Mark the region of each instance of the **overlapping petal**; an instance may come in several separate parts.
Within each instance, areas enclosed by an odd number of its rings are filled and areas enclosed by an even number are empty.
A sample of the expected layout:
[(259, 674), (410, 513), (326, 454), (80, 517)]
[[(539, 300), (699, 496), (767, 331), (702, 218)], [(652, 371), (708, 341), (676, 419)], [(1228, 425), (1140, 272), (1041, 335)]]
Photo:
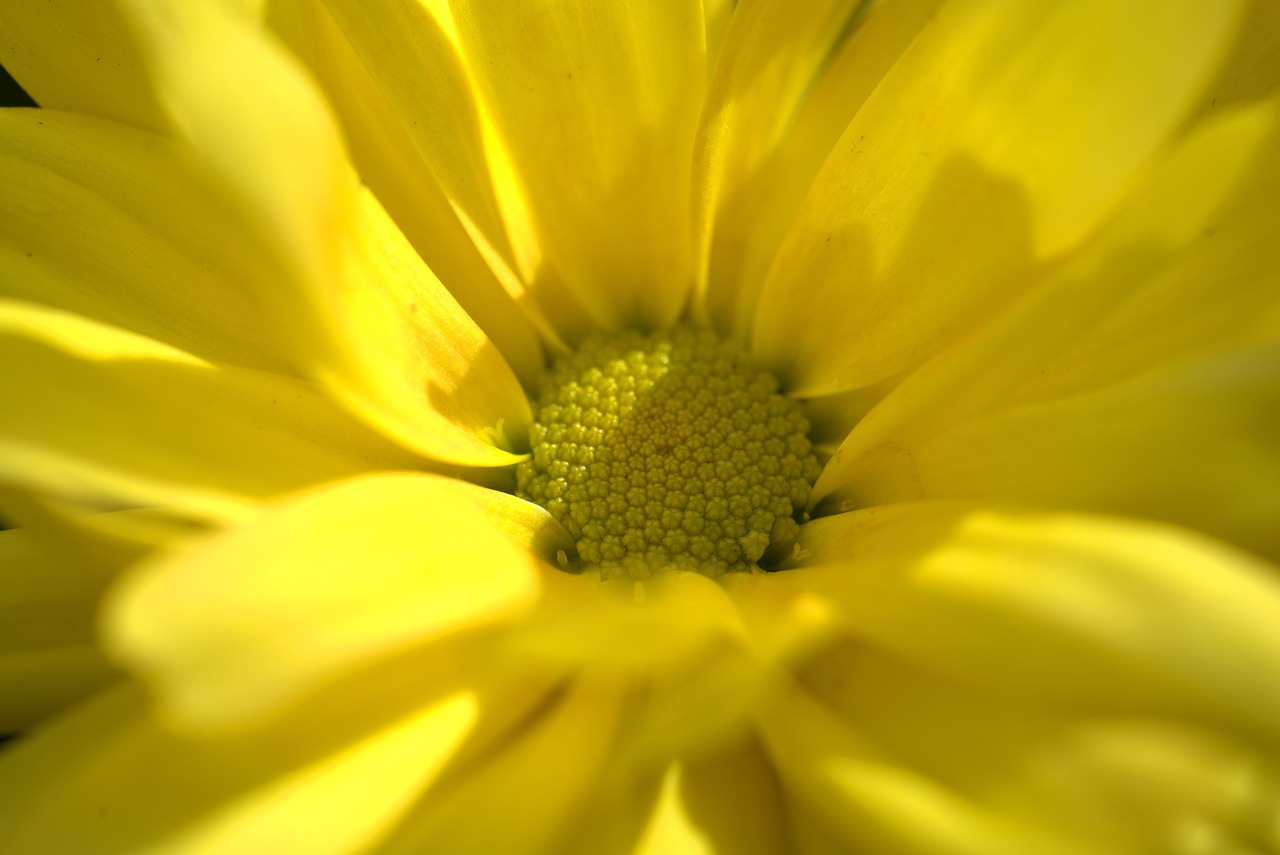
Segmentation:
[[(612, 680), (579, 679), (552, 701), (503, 746), (503, 750), (477, 765), (471, 773), (406, 820), (381, 850), (389, 855), (405, 855), (425, 851), (500, 851), (514, 854), (556, 852), (558, 840), (568, 833), (591, 795), (610, 752), (623, 711), (624, 691)], [(494, 821), (495, 805), (502, 805), (502, 821)]]
[(319, 853), (343, 853), (366, 848), (388, 833), (475, 725), (477, 698), (466, 691), (448, 695), (395, 717), (394, 695), (384, 686), (374, 686), (357, 699), (331, 703), (283, 726), (214, 741), (186, 739), (164, 729), (148, 715), (146, 700), (136, 688), (109, 692), (11, 752), (0, 772), (0, 846), (11, 851), (92, 851), (102, 853), (263, 851), (281, 846)]
[(29, 304), (0, 300), (0, 380), (6, 391), (6, 406), (0, 410), (0, 474), (4, 481), (92, 507), (171, 505), (211, 519), (235, 519), (255, 501), (333, 478), (347, 477), (372, 468), (413, 466), (414, 457), (342, 411), (309, 384), (295, 378), (210, 363), (150, 339), (74, 315)]
[(983, 497), (1171, 519), (1272, 554), (1280, 554), (1274, 521), (1279, 510), (1273, 489), (1280, 467), (1271, 427), (1280, 416), (1280, 380), (1275, 349), (1280, 323), (1277, 229), (1269, 212), (1280, 186), (1275, 154), (1280, 148), (1276, 106), (1265, 104), (1204, 124), (1150, 174), (1111, 223), (1058, 268), (1039, 291), (989, 327), (918, 370), (864, 418), (836, 452), (814, 491), (857, 506), (925, 497)]
[(1181, 846), (1190, 852), (1209, 843), (1266, 852), (1276, 846), (1276, 757), (1269, 748), (1246, 742), (1236, 733), (1180, 718), (1140, 715), (1124, 709), (1090, 709), (1068, 704), (1043, 705), (1018, 694), (947, 677), (865, 644), (849, 643), (804, 668), (801, 679), (815, 704), (875, 748), (881, 761), (935, 781), (956, 797), (1038, 828), (1080, 852), (1141, 852)]
[[(692, 283), (689, 194), (694, 132), (706, 79), (704, 17), (700, 4), (683, 0), (602, 6), (588, 2), (518, 4), (468, 0), (451, 4), (461, 47), (516, 171), (537, 230), (539, 249), (597, 323), (607, 329), (668, 326), (678, 318)], [(665, 59), (656, 65), (645, 58), (660, 55)]]
[(49, 15), (49, 4), (40, 0), (13, 0), (0, 9), (0, 29), (13, 36), (0, 42), (0, 63), (15, 76), (41, 106), (108, 118), (154, 131), (169, 130), (169, 118), (159, 100), (145, 58), (145, 50), (118, 2), (105, 2), (79, 8), (74, 16)]
[[(360, 414), (402, 442), (433, 457), (465, 464), (492, 465), (512, 462), (512, 455), (498, 447), (509, 443), (527, 417), (527, 402), (509, 367), (424, 264), (374, 198), (357, 184), (334, 119), (316, 85), (279, 45), (266, 37), (257, 19), (219, 4), (147, 3), (130, 4), (130, 20), (144, 39), (160, 96), (178, 132), (273, 255), (275, 279), (263, 297), (288, 346), (308, 374), (319, 377)], [(228, 89), (243, 93), (233, 103), (224, 96)]]
[(93, 628), (96, 605), (108, 579), (94, 568), (63, 561), (22, 530), (0, 531), (0, 567), (4, 567), (5, 583), (0, 590), (0, 732), (17, 732), (88, 694), (113, 678), (113, 671), (94, 645)]
[(116, 658), (155, 684), (169, 721), (196, 731), (227, 728), (258, 720), (320, 686), (372, 662), (466, 629), (507, 620), (529, 606), (539, 589), (535, 560), (487, 522), (465, 490), (447, 479), (424, 475), (394, 474), (351, 480), (296, 498), (260, 519), (177, 555), (163, 557), (134, 574), (115, 595), (106, 617), (109, 646)]
[(937, 8), (940, 0), (906, 0), (877, 4), (853, 0), (796, 4), (766, 0), (740, 4), (734, 13), (703, 108), (695, 164), (698, 240), (696, 314), (701, 320), (742, 340), (748, 336), (761, 287), (778, 248), (821, 166), (860, 106)]
[(449, 44), (443, 24), (437, 22), (427, 8), (410, 3), (374, 7), (333, 4), (341, 25), (319, 0), (271, 3), (269, 19), (320, 82), (341, 123), (356, 167), (435, 274), (494, 343), (528, 387), (533, 388), (542, 359), (537, 336), (557, 338), (525, 283), (519, 278), (514, 250), (509, 246), (484, 151), (480, 117), (461, 64)]
[(205, 359), (279, 372), (290, 372), (289, 355), (256, 293), (266, 288), (270, 277), (260, 250), (187, 152), (169, 139), (122, 124), (73, 113), (44, 109), (0, 111), (0, 179), (6, 191), (0, 199), (0, 294), (80, 314), (159, 340)]
[(907, 503), (832, 517), (809, 524), (802, 541), (810, 566), (787, 572), (785, 581), (833, 599), (854, 636), (929, 668), (996, 690), (1021, 693), (1047, 703), (1200, 717), (1264, 739), (1275, 739), (1280, 696), (1270, 676), (1280, 668), (1280, 638), (1274, 620), (1280, 601), (1275, 566), (1199, 535), (1160, 526), (1100, 518), (1007, 512), (966, 505)]
[(1124, 196), (1135, 171), (1175, 131), (1225, 50), (1238, 14), (1239, 3), (1116, 3), (1081, 1), (1046, 5), (1016, 2), (954, 2), (945, 5), (867, 100), (823, 166), (770, 271), (755, 317), (752, 349), (800, 395), (826, 394), (866, 386), (909, 368), (1012, 301), (1034, 281), (1038, 264), (1083, 238)]

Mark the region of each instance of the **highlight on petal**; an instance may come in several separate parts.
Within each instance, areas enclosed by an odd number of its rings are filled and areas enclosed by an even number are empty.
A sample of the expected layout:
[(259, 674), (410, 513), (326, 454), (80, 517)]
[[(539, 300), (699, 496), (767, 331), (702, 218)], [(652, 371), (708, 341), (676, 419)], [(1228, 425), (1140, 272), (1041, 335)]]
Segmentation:
[(477, 486), (457, 480), (453, 486), (474, 501), (478, 510), (494, 525), (517, 544), (552, 566), (564, 570), (569, 569), (576, 558), (576, 547), (573, 539), (560, 523), (540, 506), (501, 491)]
[(214, 731), (254, 723), (289, 705), (308, 692), (364, 665), (457, 633), (503, 622), (529, 606), (539, 590), (533, 559), (479, 514), (468, 493), (450, 480), (426, 475), (394, 474), (352, 479), (286, 500), (260, 518), (175, 556), (163, 556), (141, 568), (114, 592), (105, 617), (106, 642), (114, 658), (155, 686), (166, 721), (188, 732)]
[(314, 20), (326, 14), (336, 24), (379, 92), (375, 95), (402, 126), (418, 162), (417, 168), (427, 170), (466, 228), (505, 259), (512, 259), (486, 157), (481, 109), (451, 31), (452, 22), (442, 4), (425, 3), (420, 0), (391, 0), (374, 4), (343, 0), (327, 0), (327, 14), (317, 9), (314, 0), (297, 0), (298, 11)]
[[(440, 108), (441, 92), (414, 89), (452, 81), (452, 97), (468, 104), (459, 79), (463, 72), (455, 58), (451, 74), (427, 75), (421, 69), (451, 52), (442, 49), (414, 51), (410, 62), (388, 62), (388, 39), (422, 37), (433, 25), (419, 4), (382, 4), (338, 9), (352, 29), (346, 32), (318, 0), (271, 2), (268, 19), (321, 84), (341, 123), (356, 168), (431, 270), (494, 343), (528, 389), (535, 387), (543, 360), (538, 340), (540, 315), (513, 271), (510, 249), (484, 255), (476, 244), (503, 247), (504, 236), (482, 162), (471, 162), (480, 148), (479, 130), (466, 131), (464, 110)], [(387, 25), (375, 16), (398, 11), (413, 20)], [(377, 60), (366, 65), (354, 42), (374, 52)], [(387, 95), (383, 83), (399, 93), (399, 99)], [(437, 179), (432, 170), (446, 173)]]
[(708, 653), (727, 640), (741, 639), (746, 630), (732, 600), (717, 583), (699, 573), (669, 571), (642, 581), (601, 581), (595, 573), (572, 576), (557, 573), (545, 579), (547, 595), (541, 608), (510, 636), (511, 655), (537, 662), (568, 663), (578, 667), (602, 667), (619, 673), (666, 674), (705, 660)]
[(486, 0), (451, 3), (463, 56), (488, 106), (536, 226), (539, 248), (597, 324), (607, 329), (668, 326), (678, 317), (692, 282), (689, 207), (690, 167), (696, 122), (706, 78), (704, 20), (701, 4), (687, 0), (663, 0), (640, 4), (551, 3), (542, 1), (516, 4)]
[[(588, 799), (613, 748), (623, 714), (624, 693), (616, 683), (607, 679), (579, 678), (508, 738), (501, 751), (494, 752), (452, 787), (427, 800), (380, 850), (388, 855), (408, 855), (421, 852), (502, 852), (516, 855), (559, 851), (557, 841), (569, 833)], [(500, 805), (502, 821), (495, 821), (495, 811)]]
[(525, 436), (530, 414), (527, 396), (503, 357), (425, 266), (379, 204), (367, 192), (360, 195), (352, 252), (343, 259), (341, 291), (328, 307), (336, 341), (355, 343), (328, 363), (316, 366), (317, 375), (356, 411), (408, 447), (441, 460), (475, 466), (500, 466), (520, 460), (512, 446)]
[(335, 121), (314, 82), (263, 29), (259, 20), (218, 3), (138, 2), (129, 2), (129, 18), (142, 37), (160, 96), (180, 136), (241, 213), (275, 263), (273, 287), (263, 296), (286, 344), (306, 373), (325, 382), (361, 416), (409, 447), (437, 459), (465, 465), (502, 465), (514, 461), (503, 428), (514, 435), (527, 417), (527, 402), (509, 367), (429, 271), (352, 170)]
[(413, 456), (365, 428), (303, 381), (283, 376), (212, 364), (147, 338), (73, 315), (0, 299), (0, 385), (5, 389), (6, 406), (0, 409), (0, 479), (90, 507), (171, 505), (214, 520), (241, 516), (256, 500), (375, 467), (413, 465)]
[(755, 317), (752, 348), (801, 397), (868, 386), (918, 363), (1016, 299), (1035, 279), (1038, 264), (1074, 245), (1121, 201), (1136, 171), (1175, 131), (1221, 58), (1238, 18), (1240, 3), (1154, 2), (1113, 3), (1101, 0), (1040, 4), (1009, 1), (946, 4), (868, 98), (819, 173), (771, 269)]
[(213, 190), (199, 166), (181, 146), (161, 136), (121, 124), (76, 114), (45, 109), (0, 111), (0, 227), (0, 295), (73, 312), (147, 336), (206, 359), (283, 373), (293, 373), (277, 327), (266, 316), (256, 291), (269, 287), (270, 269), (232, 208)]
[(677, 852), (692, 855), (712, 855), (715, 851), (710, 841), (692, 822), (680, 798), (679, 791), (681, 776), (680, 766), (672, 766), (663, 779), (661, 791), (648, 825), (633, 851), (637, 855), (657, 855), (661, 853)]
[(935, 11), (942, 0), (904, 0), (875, 4), (857, 0), (822, 0), (798, 5), (782, 0), (741, 4), (733, 15), (703, 109), (695, 161), (695, 190), (698, 236), (696, 317), (735, 338), (748, 337), (760, 289), (781, 241), (823, 163), (860, 106)]
[(0, 588), (0, 735), (20, 731), (88, 694), (112, 679), (115, 673), (93, 645), (93, 612), (109, 578), (92, 568), (63, 561), (24, 530), (0, 531), (0, 565), (4, 572), (4, 584)]
[(339, 854), (365, 850), (386, 835), (468, 735), (477, 717), (477, 697), (460, 690), (396, 715), (390, 686), (366, 685), (359, 701), (330, 702), (272, 728), (212, 741), (184, 738), (168, 731), (149, 717), (138, 689), (128, 687), (108, 693), (10, 750), (0, 773), (0, 846), (10, 851), (82, 851), (118, 855), (142, 851), (225, 852), (290, 851)]
[(681, 807), (690, 824), (715, 845), (714, 851), (759, 855), (788, 852), (789, 820), (775, 772), (757, 740), (751, 739), (740, 743), (732, 743), (719, 750), (698, 755), (681, 764), (678, 784)]
[(1168, 519), (1201, 529), (1273, 556), (1280, 555), (1274, 522), (1280, 510), (1273, 487), (1280, 475), (1280, 458), (1271, 427), (1280, 416), (1280, 388), (1275, 347), (1280, 338), (1280, 249), (1271, 212), (1280, 189), (1280, 110), (1273, 102), (1203, 123), (1144, 178), (1123, 208), (1030, 296), (985, 329), (924, 365), (874, 408), (847, 437), (817, 482), (814, 496), (836, 506), (860, 506), (929, 497), (986, 498)]
[(821, 519), (804, 527), (801, 543), (810, 566), (786, 572), (785, 581), (829, 599), (855, 637), (930, 669), (1000, 691), (1018, 693), (1048, 704), (1194, 717), (1268, 740), (1276, 737), (1280, 689), (1270, 676), (1280, 672), (1280, 592), (1274, 566), (1197, 534), (1163, 526), (1096, 517), (1007, 512), (965, 504), (907, 503)]

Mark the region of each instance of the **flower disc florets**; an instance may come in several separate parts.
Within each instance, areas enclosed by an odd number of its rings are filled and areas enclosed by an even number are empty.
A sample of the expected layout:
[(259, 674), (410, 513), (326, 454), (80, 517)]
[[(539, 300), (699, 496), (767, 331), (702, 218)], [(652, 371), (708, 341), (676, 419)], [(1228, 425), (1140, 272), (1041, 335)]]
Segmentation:
[(530, 432), (532, 457), (517, 467), (518, 495), (545, 507), (574, 537), (581, 560), (609, 575), (643, 576), (664, 569), (692, 570), (710, 575), (757, 568), (766, 556), (780, 556), (791, 548), (798, 526), (793, 514), (805, 507), (819, 467), (807, 435), (809, 425), (798, 404), (777, 393), (777, 380), (753, 367), (746, 354), (707, 331), (683, 328), (648, 336), (631, 332), (589, 340), (575, 353), (560, 360), (545, 381)]

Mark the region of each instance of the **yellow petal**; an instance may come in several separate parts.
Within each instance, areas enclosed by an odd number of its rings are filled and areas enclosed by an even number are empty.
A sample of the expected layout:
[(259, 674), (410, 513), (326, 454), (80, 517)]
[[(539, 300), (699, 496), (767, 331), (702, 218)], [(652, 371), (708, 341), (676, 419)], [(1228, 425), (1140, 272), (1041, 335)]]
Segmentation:
[(216, 518), (240, 515), (249, 501), (382, 466), (412, 465), (414, 458), (368, 430), (318, 394), (308, 383), (281, 376), (210, 364), (156, 342), (75, 316), (27, 305), (0, 301), (0, 383), (6, 391), (7, 405), (0, 412), (0, 465), (7, 481), (92, 505), (173, 505)]
[(113, 671), (93, 645), (93, 616), (108, 577), (61, 560), (23, 530), (0, 531), (0, 563), (4, 581), (0, 588), (0, 734), (12, 733), (28, 727), (93, 691), (112, 678)]
[(917, 855), (1024, 855), (1029, 852), (1060, 855), (1078, 851), (1048, 839), (1001, 813), (986, 811), (930, 779), (881, 757), (844, 723), (797, 685), (761, 716), (760, 733), (775, 766), (788, 800), (803, 806), (804, 812), (818, 818), (847, 851), (890, 852)]
[(455, 485), (459, 492), (469, 496), (493, 524), (521, 547), (544, 560), (551, 566), (567, 571), (576, 557), (575, 541), (562, 524), (541, 506), (516, 497), (508, 493), (459, 481)]
[(718, 746), (672, 763), (664, 757), (656, 766), (642, 763), (629, 764), (615, 759), (596, 787), (593, 801), (585, 808), (572, 836), (555, 851), (569, 855), (689, 853), (737, 853), (759, 855), (792, 852), (787, 842), (789, 820), (773, 770), (756, 741), (749, 739)]
[(261, 282), (263, 263), (234, 213), (210, 188), (196, 165), (171, 140), (113, 122), (46, 109), (0, 111), (0, 181), (6, 189), (0, 201), (0, 294), (71, 311), (151, 337), (206, 359), (276, 371), (288, 371), (288, 360), (254, 290)]
[(860, 106), (939, 4), (941, 0), (903, 0), (875, 5), (849, 0), (822, 0), (798, 5), (779, 0), (743, 4), (733, 15), (703, 110), (695, 163), (699, 235), (698, 288), (694, 310), (707, 322), (742, 339), (749, 334), (756, 301), (771, 261), (821, 165)]
[(918, 363), (1021, 295), (1040, 261), (1072, 246), (1120, 201), (1134, 173), (1177, 126), (1223, 53), (1241, 4), (1190, 0), (1114, 3), (1104, 0), (1043, 4), (1009, 1), (946, 4), (865, 103), (819, 174), (770, 272), (758, 307), (752, 340), (755, 351), (802, 396), (866, 386)]
[(325, 5), (381, 90), (385, 109), (393, 112), (403, 126), (417, 157), (463, 220), (507, 258), (511, 256), (486, 160), (480, 111), (450, 33), (429, 4), (407, 0), (367, 4), (346, 0), (333, 0)]
[[(558, 699), (491, 755), (491, 759), (454, 786), (429, 795), (380, 852), (393, 855), (427, 852), (460, 852), (547, 853), (561, 851), (557, 843), (577, 822), (577, 812), (591, 796), (617, 734), (623, 693), (607, 681), (583, 678), (569, 685)], [(500, 822), (494, 815), (500, 809)]]
[(148, 69), (136, 37), (115, 3), (100, 3), (76, 8), (74, 14), (56, 15), (48, 3), (37, 0), (13, 0), (0, 6), (0, 30), (8, 34), (0, 43), (0, 62), (41, 106), (105, 117), (148, 129), (163, 131), (169, 128), (168, 118), (157, 100)]
[(691, 823), (716, 845), (714, 851), (758, 855), (787, 852), (787, 816), (776, 774), (758, 742), (752, 740), (742, 744), (735, 744), (709, 755), (693, 758), (683, 764), (679, 783), (682, 806)]
[(281, 338), (307, 372), (323, 380), (359, 414), (403, 443), (432, 457), (466, 465), (503, 465), (516, 459), (496, 446), (507, 442), (503, 429), (516, 436), (527, 417), (527, 401), (517, 381), (497, 351), (428, 270), (370, 193), (361, 187), (346, 157), (337, 126), (316, 85), (254, 19), (218, 4), (129, 0), (130, 19), (142, 36), (163, 101), (182, 137), (275, 258), (274, 287), (264, 295)]
[(369, 192), (360, 195), (351, 251), (343, 260), (341, 290), (326, 306), (342, 349), (314, 370), (356, 412), (407, 446), (437, 459), (473, 466), (501, 466), (521, 459), (509, 449), (525, 440), (531, 415), (526, 394), (500, 353), (428, 269)]
[(130, 577), (114, 594), (106, 616), (108, 643), (116, 658), (155, 684), (168, 721), (195, 731), (244, 725), (290, 704), (306, 692), (363, 665), (459, 631), (500, 621), (528, 605), (538, 590), (533, 558), (498, 533), (450, 479), (400, 473), (346, 481), (285, 502), (259, 519), (178, 555), (159, 558)]
[(605, 666), (610, 670), (647, 674), (669, 672), (701, 661), (718, 642), (742, 638), (746, 630), (732, 600), (716, 582), (700, 574), (684, 572), (661, 573), (643, 581), (603, 581), (589, 573), (574, 577), (551, 570), (546, 581), (548, 595), (542, 609), (512, 636), (512, 654), (535, 661), (588, 666)]
[(822, 519), (805, 527), (801, 544), (813, 566), (786, 572), (786, 581), (832, 599), (855, 634), (901, 656), (966, 681), (1056, 703), (1124, 708), (1138, 712), (1191, 714), (1275, 738), (1280, 704), (1280, 650), (1280, 593), (1274, 567), (1198, 535), (1161, 526), (1070, 515), (1015, 514), (948, 504), (904, 504)]
[(1031, 297), (985, 330), (926, 364), (872, 410), (846, 439), (820, 477), (814, 493), (857, 506), (923, 497), (983, 497), (1171, 519), (1276, 556), (1280, 551), (1273, 522), (1278, 508), (1272, 486), (1280, 470), (1280, 454), (1269, 429), (1280, 411), (1273, 342), (1280, 338), (1280, 305), (1275, 298), (1280, 249), (1274, 237), (1274, 200), (1280, 191), (1280, 126), (1275, 105), (1265, 105), (1202, 126), (1137, 187), (1129, 204)]
[[(316, 0), (293, 0), (271, 4), (271, 23), (301, 57), (323, 87), (341, 123), (357, 169), (436, 276), (494, 342), (528, 388), (534, 388), (543, 364), (534, 325), (546, 323), (512, 269), (513, 261), (484, 163), (478, 114), (465, 85), (464, 71), (452, 48), (444, 46), (438, 24), (417, 3), (333, 4), (343, 26)], [(359, 50), (373, 59), (367, 65)]]
[(1275, 49), (1276, 32), (1280, 32), (1280, 7), (1268, 0), (1252, 0), (1248, 4), (1243, 21), (1238, 30), (1229, 55), (1224, 60), (1201, 100), (1196, 119), (1203, 119), (1238, 106), (1273, 98), (1280, 93), (1280, 54)]
[(205, 533), (210, 521), (186, 515), (177, 509), (142, 508), (120, 511), (104, 511), (14, 488), (0, 487), (0, 507), (5, 519), (25, 529), (43, 548), (62, 562), (99, 573), (106, 577), (114, 575), (156, 549), (172, 546), (193, 535)]
[(694, 132), (706, 78), (703, 12), (699, 3), (680, 0), (635, 4), (552, 3), (540, 1), (518, 4), (471, 0), (451, 4), (464, 56), (490, 108), (529, 204), (542, 252), (597, 323), (609, 328), (667, 326), (679, 315), (691, 282), (689, 191)]
[(988, 808), (1047, 828), (1082, 852), (1113, 851), (1161, 851), (1172, 839), (1188, 845), (1197, 837), (1254, 842), (1268, 849), (1277, 842), (1277, 831), (1269, 820), (1280, 803), (1273, 755), (1266, 749), (1188, 722), (1137, 717), (1120, 710), (1091, 714), (1071, 705), (1044, 706), (1012, 694), (961, 681), (951, 681), (863, 645), (848, 644), (806, 669), (803, 683), (837, 715), (897, 763), (940, 782)]
[(1189, 361), (1095, 392), (1020, 407), (959, 426), (930, 441), (905, 450), (890, 449), (865, 463), (859, 477), (860, 498), (906, 500), (921, 496), (1009, 501), (1163, 519), (1202, 530), (1273, 558), (1280, 557), (1280, 533), (1275, 526), (1280, 504), (1274, 485), (1280, 481), (1280, 452), (1273, 430), (1280, 416), (1280, 344)]
[(678, 853), (682, 855), (713, 855), (716, 851), (711, 842), (691, 821), (680, 799), (681, 768), (673, 765), (664, 777), (660, 794), (649, 821), (640, 839), (632, 850), (635, 855), (660, 855), (664, 853)]
[(462, 690), (391, 716), (386, 708), (389, 692), (404, 692), (403, 674), (397, 686), (366, 686), (363, 696), (284, 721), (277, 727), (214, 740), (188, 740), (167, 731), (150, 718), (137, 690), (131, 687), (108, 693), (9, 752), (0, 766), (0, 848), (15, 852), (90, 852), (117, 855), (142, 851), (177, 854), (281, 851), (341, 854), (366, 850), (387, 833), (456, 750), (477, 719), (479, 697)]
[(836, 626), (830, 609), (819, 598), (759, 579), (712, 580), (695, 573), (666, 572), (642, 581), (599, 581), (587, 573), (576, 577), (548, 570), (543, 605), (506, 640), (507, 655), (515, 661), (566, 668), (601, 668), (628, 675), (646, 688), (643, 709), (633, 713), (627, 741), (627, 758), (642, 764), (661, 763), (673, 756), (719, 744), (745, 730), (750, 712), (773, 687), (782, 668), (829, 637)]

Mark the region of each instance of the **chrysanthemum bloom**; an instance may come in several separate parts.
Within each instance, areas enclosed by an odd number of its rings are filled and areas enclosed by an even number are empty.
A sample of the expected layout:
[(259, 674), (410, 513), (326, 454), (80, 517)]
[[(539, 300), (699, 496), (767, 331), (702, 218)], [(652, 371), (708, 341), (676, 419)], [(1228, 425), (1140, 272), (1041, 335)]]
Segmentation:
[(1029, 854), (1266, 852), (1280, 849), (1280, 447), (1280, 148), (1278, 8), (1271, 0), (975, 0), (616, 2), (118, 0), (97, 5), (8, 0), (0, 7), (0, 59), (45, 109), (0, 113), (0, 469), (6, 513), (24, 527), (5, 534), (0, 711), (12, 730), (46, 717), (0, 756), (0, 851), (18, 853), (812, 852)]

